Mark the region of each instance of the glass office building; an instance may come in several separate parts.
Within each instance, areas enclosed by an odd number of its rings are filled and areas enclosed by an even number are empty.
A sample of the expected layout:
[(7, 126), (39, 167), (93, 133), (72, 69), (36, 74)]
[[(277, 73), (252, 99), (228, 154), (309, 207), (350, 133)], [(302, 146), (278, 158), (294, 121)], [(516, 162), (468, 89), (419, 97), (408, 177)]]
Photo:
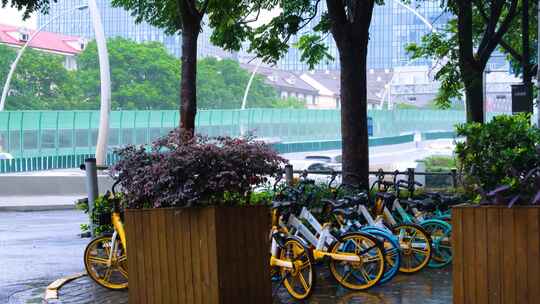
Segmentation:
[[(410, 63), (410, 59), (405, 50), (405, 46), (410, 43), (421, 41), (421, 37), (432, 30), (414, 13), (396, 0), (386, 0), (384, 5), (375, 7), (370, 28), (370, 38), (368, 54), (368, 68), (377, 69), (389, 69), (397, 66), (412, 65), (424, 65), (429, 64), (428, 60), (416, 60)], [(436, 28), (444, 26), (448, 22), (450, 15), (444, 12), (441, 8), (439, 0), (427, 1), (413, 1), (407, 5), (414, 10)], [(291, 47), (289, 53), (277, 65), (283, 69), (300, 71), (308, 69), (307, 65), (300, 61), (301, 53), (296, 49)], [(321, 62), (315, 69), (322, 70), (339, 70), (339, 65), (337, 48), (331, 34), (324, 39), (334, 60), (329, 62)], [(321, 12), (326, 12), (326, 2), (321, 0), (318, 14), (310, 24), (303, 29), (302, 33), (310, 32), (319, 21)], [(292, 46), (297, 41), (298, 37), (294, 37), (290, 40)]]
[[(106, 37), (121, 37), (133, 40), (138, 42), (151, 41), (158, 41), (163, 43), (170, 53), (180, 58), (181, 53), (181, 37), (178, 35), (166, 35), (163, 30), (154, 27), (144, 22), (137, 24), (135, 22), (135, 18), (128, 12), (122, 8), (112, 8), (109, 0), (96, 0), (104, 27)], [(58, 18), (46, 27), (46, 31), (78, 36), (90, 39), (94, 37), (93, 30), (88, 10), (71, 12)], [(52, 3), (48, 14), (38, 14), (37, 20), (40, 27), (62, 12), (72, 9), (78, 6), (86, 4), (85, 0), (66, 0)], [(209, 37), (211, 33), (208, 28), (204, 28), (202, 33), (199, 36), (199, 47), (198, 52), (200, 57), (205, 57), (210, 56), (223, 58), (233, 56), (232, 54), (224, 51), (222, 49), (211, 44)]]

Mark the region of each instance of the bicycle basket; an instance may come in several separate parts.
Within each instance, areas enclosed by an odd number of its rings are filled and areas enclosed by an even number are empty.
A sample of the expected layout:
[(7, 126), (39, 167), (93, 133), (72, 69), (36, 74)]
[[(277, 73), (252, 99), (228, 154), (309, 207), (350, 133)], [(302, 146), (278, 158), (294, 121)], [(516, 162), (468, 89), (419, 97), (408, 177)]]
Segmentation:
[(111, 219), (112, 213), (110, 212), (105, 212), (99, 214), (96, 219), (96, 224), (100, 226), (110, 225), (112, 224), (112, 220)]

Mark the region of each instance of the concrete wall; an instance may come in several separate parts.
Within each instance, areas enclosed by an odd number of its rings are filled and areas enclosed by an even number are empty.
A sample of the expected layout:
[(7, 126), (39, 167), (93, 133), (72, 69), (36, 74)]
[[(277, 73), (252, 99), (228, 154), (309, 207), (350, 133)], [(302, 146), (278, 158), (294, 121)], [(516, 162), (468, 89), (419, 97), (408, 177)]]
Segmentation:
[[(75, 196), (79, 195), (86, 196), (87, 194), (85, 180), (85, 176), (38, 176), (0, 175), (0, 196)], [(109, 176), (101, 175), (98, 179), (100, 193), (104, 193), (111, 188), (113, 181)]]

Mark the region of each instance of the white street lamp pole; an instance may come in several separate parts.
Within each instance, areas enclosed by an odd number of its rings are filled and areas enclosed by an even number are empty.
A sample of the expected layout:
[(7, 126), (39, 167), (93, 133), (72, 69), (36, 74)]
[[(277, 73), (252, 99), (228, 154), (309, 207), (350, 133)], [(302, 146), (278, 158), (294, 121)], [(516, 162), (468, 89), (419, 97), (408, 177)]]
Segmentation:
[[(425, 17), (416, 10), (408, 5), (398, 0), (393, 0), (393, 2), (394, 2), (400, 6), (411, 12), (423, 22), (428, 28), (431, 32), (436, 33), (437, 31), (433, 24), (428, 21)], [(387, 98), (387, 102), (389, 109), (390, 107), (391, 91), (391, 87), (394, 82), (394, 80), (396, 76), (395, 70), (394, 69), (392, 77), (388, 83), (387, 84), (387, 88), (385, 88), (385, 97)], [(413, 60), (408, 62), (405, 66), (407, 66), (413, 63), (416, 59)], [(384, 96), (383, 98), (383, 103), (384, 101)], [(388, 95), (387, 93), (388, 90)]]
[(70, 12), (77, 10), (83, 10), (89, 7), (87, 5), (83, 5), (70, 9), (66, 10), (60, 13), (52, 18), (46, 23), (33, 33), (26, 42), (19, 50), (15, 59), (12, 64), (4, 85), (0, 101), (0, 111), (4, 111), (6, 99), (9, 91), (10, 83), (18, 63), (24, 52), (32, 40), (47, 26), (55, 20), (64, 15)]
[(427, 25), (430, 30), (430, 31), (434, 32), (438, 32), (437, 31), (433, 25), (433, 24), (428, 21), (424, 16), (411, 7), (398, 0), (393, 0), (394, 2), (413, 13), (415, 15), (425, 24)]
[(103, 26), (98, 8), (95, 0), (89, 0), (88, 4), (95, 34), (98, 52), (100, 69), (101, 98), (100, 109), (100, 122), (98, 132), (98, 136), (96, 148), (96, 162), (97, 166), (106, 166), (107, 147), (109, 128), (109, 118), (111, 106), (110, 103), (111, 96), (110, 75), (109, 60)]
[(254, 78), (258, 69), (262, 63), (262, 60), (258, 62), (253, 71), (245, 89), (245, 90), (241, 107), (242, 110), (246, 109), (247, 101), (248, 94)]

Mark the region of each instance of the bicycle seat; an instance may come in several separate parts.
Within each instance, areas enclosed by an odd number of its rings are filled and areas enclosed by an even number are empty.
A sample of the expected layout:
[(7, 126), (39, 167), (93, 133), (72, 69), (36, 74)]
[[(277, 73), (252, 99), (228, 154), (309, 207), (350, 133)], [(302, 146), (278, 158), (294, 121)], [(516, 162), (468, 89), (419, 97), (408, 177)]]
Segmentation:
[(280, 209), (289, 207), (293, 205), (295, 203), (292, 201), (272, 201), (272, 209)]
[(328, 206), (328, 205), (332, 207), (332, 209), (339, 208), (349, 207), (351, 202), (347, 199), (342, 199), (334, 200), (326, 199), (322, 199), (321, 202)]
[(339, 208), (332, 211), (332, 213), (336, 213), (341, 215), (347, 218), (353, 217), (353, 216), (357, 215), (356, 211), (352, 209), (343, 209)]
[(400, 203), (401, 204), (408, 207), (409, 208), (414, 208), (425, 211), (433, 211), (436, 209), (436, 205), (434, 201), (428, 198), (429, 199), (419, 200), (401, 200)]
[(376, 192), (376, 197), (379, 198), (383, 199), (384, 201), (389, 200), (394, 200), (396, 198), (395, 194), (387, 192), (378, 192), (377, 194)]

